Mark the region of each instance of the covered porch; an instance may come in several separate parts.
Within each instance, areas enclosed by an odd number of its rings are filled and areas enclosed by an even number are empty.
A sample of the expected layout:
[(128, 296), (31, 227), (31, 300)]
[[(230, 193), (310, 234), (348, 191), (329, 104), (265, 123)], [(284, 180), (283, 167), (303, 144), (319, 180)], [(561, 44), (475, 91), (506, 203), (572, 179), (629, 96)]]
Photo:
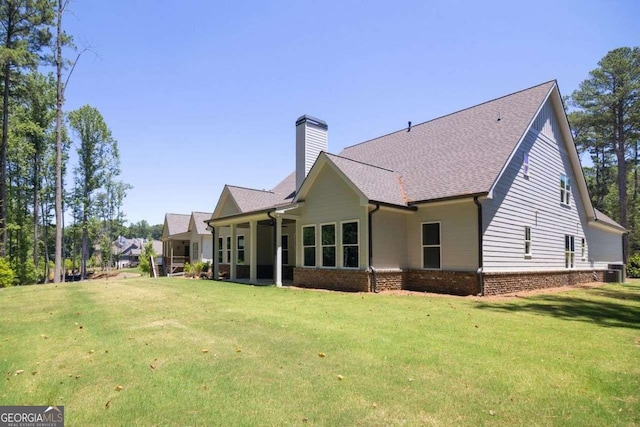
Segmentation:
[(162, 239), (163, 248), (162, 255), (163, 275), (169, 276), (183, 274), (185, 263), (190, 262), (190, 237), (188, 233), (184, 233), (166, 237)]
[(279, 287), (293, 282), (293, 269), (296, 264), (296, 255), (295, 251), (297, 216), (291, 213), (295, 206), (291, 206), (287, 208), (272, 209), (246, 214), (240, 214), (206, 221), (213, 236), (213, 278), (255, 285), (275, 284)]

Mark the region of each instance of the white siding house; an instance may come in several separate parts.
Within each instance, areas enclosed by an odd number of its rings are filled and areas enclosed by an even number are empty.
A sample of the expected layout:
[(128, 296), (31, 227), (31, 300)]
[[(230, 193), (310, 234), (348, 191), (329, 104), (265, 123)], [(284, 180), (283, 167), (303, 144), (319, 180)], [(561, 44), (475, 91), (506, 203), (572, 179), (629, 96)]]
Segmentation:
[(622, 237), (626, 230), (592, 206), (555, 80), (419, 124), (346, 148), (338, 155), (327, 153), (327, 123), (306, 115), (296, 121), (296, 170), (269, 192), (226, 185), (207, 224), (214, 232), (214, 274), (233, 280), (288, 282), (301, 286), (357, 291), (377, 291), (383, 289), (406, 289), (465, 294), (493, 294), (605, 279), (605, 271), (622, 263)]

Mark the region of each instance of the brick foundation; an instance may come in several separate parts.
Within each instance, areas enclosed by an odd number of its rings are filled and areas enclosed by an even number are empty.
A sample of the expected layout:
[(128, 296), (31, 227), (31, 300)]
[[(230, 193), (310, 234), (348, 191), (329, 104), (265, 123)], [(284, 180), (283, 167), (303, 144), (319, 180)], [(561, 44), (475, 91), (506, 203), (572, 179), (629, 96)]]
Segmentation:
[(592, 270), (588, 271), (567, 271), (545, 272), (490, 273), (485, 273), (483, 277), (484, 291), (484, 295), (494, 295), (532, 290), (567, 286), (592, 282), (600, 282), (604, 281), (604, 275), (605, 271)]
[(370, 290), (369, 277), (369, 273), (365, 271), (357, 270), (317, 269), (319, 268), (293, 268), (293, 282), (295, 286), (310, 288), (323, 289), (352, 292), (367, 292)]
[(463, 272), (432, 270), (413, 270), (405, 272), (405, 281), (403, 289), (415, 291), (441, 293), (466, 296), (467, 295), (477, 295), (479, 292), (477, 274), (474, 272)]
[(220, 264), (218, 270), (218, 279), (229, 279), (230, 275), (230, 266), (227, 264)]
[[(405, 272), (398, 270), (378, 270), (375, 274), (377, 291), (399, 290), (403, 289), (403, 285), (405, 278)], [(373, 274), (372, 276), (371, 282), (373, 285)]]
[[(377, 287), (379, 291), (404, 289), (414, 291), (442, 293), (456, 295), (476, 295), (480, 293), (476, 272), (461, 272), (430, 270), (380, 270), (375, 273)], [(574, 285), (583, 283), (605, 281), (605, 270), (573, 271), (494, 273), (489, 272), (483, 274), (483, 287), (484, 295), (493, 295)], [(293, 282), (295, 286), (353, 292), (373, 292), (373, 273), (357, 270), (324, 269), (310, 268), (293, 268)]]

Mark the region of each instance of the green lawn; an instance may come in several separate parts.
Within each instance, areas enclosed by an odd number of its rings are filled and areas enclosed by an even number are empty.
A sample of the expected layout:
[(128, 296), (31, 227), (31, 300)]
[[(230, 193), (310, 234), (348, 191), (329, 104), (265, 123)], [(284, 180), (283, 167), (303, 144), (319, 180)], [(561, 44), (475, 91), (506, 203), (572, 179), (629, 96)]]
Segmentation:
[(492, 425), (625, 426), (640, 425), (640, 282), (522, 298), (496, 300), (425, 295), (351, 294), (249, 286), (201, 280), (133, 278), (129, 279), (0, 289), (0, 366), (5, 377), (0, 386), (0, 405), (65, 405), (66, 426), (306, 425), (373, 426), (406, 425)]

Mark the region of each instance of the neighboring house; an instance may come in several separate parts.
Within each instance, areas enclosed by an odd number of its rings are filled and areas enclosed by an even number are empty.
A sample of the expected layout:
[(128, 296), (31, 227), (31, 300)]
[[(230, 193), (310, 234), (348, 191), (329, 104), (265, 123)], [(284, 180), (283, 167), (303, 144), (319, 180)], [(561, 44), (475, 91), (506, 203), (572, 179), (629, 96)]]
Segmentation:
[(190, 239), (191, 247), (190, 252), (192, 264), (196, 262), (207, 262), (211, 263), (213, 261), (212, 256), (213, 247), (212, 246), (212, 236), (211, 231), (207, 229), (207, 225), (205, 221), (211, 218), (212, 213), (198, 212), (192, 212), (189, 223), (188, 230), (190, 234)]
[[(136, 267), (139, 263), (139, 258), (144, 246), (149, 240), (142, 238), (133, 238), (131, 239), (120, 236), (116, 241), (114, 241), (112, 246), (117, 268)], [(162, 249), (162, 242), (153, 239), (153, 246), (156, 253), (160, 253)]]
[(212, 236), (210, 231), (207, 231), (207, 226), (204, 221), (211, 217), (211, 213), (193, 212), (190, 214), (175, 214), (169, 213), (165, 215), (162, 239), (163, 244), (162, 248), (163, 264), (164, 265), (163, 274), (169, 275), (184, 272), (184, 265), (187, 261), (192, 264), (199, 261), (207, 261), (211, 262), (212, 246)]
[(327, 123), (309, 116), (301, 116), (296, 123), (296, 170), (269, 192), (226, 185), (208, 224), (215, 231), (214, 274), (254, 283), (263, 278), (281, 285), (287, 278), (296, 286), (358, 291), (403, 289), (461, 294), (493, 294), (603, 280), (608, 269), (622, 264), (622, 237), (626, 229), (593, 208), (555, 80), (460, 111), (346, 148), (339, 155), (327, 154)]

